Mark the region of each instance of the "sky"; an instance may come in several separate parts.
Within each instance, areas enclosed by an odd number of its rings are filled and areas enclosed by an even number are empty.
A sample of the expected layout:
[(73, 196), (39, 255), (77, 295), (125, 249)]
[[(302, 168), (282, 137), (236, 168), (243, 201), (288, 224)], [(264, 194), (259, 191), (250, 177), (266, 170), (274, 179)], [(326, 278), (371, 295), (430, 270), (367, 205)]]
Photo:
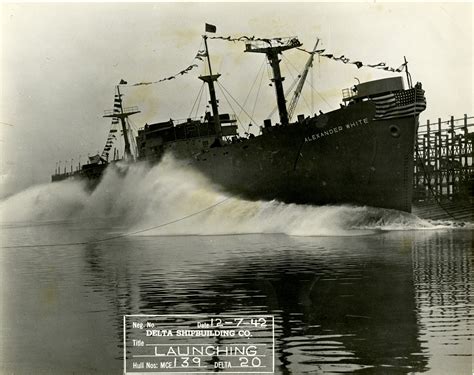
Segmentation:
[[(13, 3), (0, 5), (0, 80), (1, 84), (0, 101), (0, 198), (31, 185), (49, 181), (58, 161), (68, 165), (86, 161), (86, 156), (102, 152), (111, 122), (102, 117), (104, 110), (112, 108), (115, 85), (123, 78), (130, 83), (159, 80), (175, 74), (197, 61), (193, 59), (202, 44), (205, 22), (216, 25), (217, 36), (298, 37), (306, 49), (311, 49), (317, 39), (326, 52), (371, 64), (381, 62), (396, 68), (400, 66), (405, 55), (414, 82), (421, 81), (426, 92), (428, 108), (420, 117), (422, 122), (452, 116), (473, 115), (473, 3), (457, 3), (208, 3)], [(244, 53), (244, 43), (208, 40), (214, 71), (221, 73), (220, 84), (242, 105), (258, 126), (275, 108), (274, 88), (269, 85), (270, 74), (263, 55)], [(148, 123), (189, 117), (202, 83), (196, 76), (205, 72), (202, 64), (187, 74), (166, 82), (140, 87), (123, 87), (125, 106), (139, 106), (141, 113), (131, 118), (137, 129)], [(342, 89), (353, 86), (356, 82), (393, 76), (395, 74), (365, 67), (361, 68), (322, 58), (317, 58), (296, 113), (326, 112), (339, 107)], [(299, 51), (288, 51), (282, 61), (286, 89), (304, 65), (309, 55)], [(228, 104), (219, 88), (220, 112), (242, 112), (233, 100)], [(252, 121), (241, 113), (242, 124)], [(198, 117), (205, 110), (201, 105)]]

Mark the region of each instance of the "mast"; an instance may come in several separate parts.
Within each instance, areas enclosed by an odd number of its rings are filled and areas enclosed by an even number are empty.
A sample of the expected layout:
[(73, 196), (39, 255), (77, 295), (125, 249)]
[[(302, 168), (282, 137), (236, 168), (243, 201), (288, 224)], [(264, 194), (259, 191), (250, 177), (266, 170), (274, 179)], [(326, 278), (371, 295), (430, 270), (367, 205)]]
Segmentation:
[[(203, 35), (205, 46), (209, 70), (209, 75), (204, 75), (199, 77), (200, 79), (208, 84), (210, 97), (210, 102), (212, 110), (214, 122), (215, 131), (219, 140), (222, 136), (222, 130), (219, 116), (218, 107), (218, 103), (215, 90), (214, 83), (220, 76), (218, 73), (213, 75), (212, 70), (207, 41), (207, 35)], [(208, 30), (206, 24), (206, 31)]]
[(281, 76), (280, 65), (279, 67), (280, 60), (278, 56), (281, 53), (286, 50), (296, 48), (302, 45), (296, 37), (289, 38), (285, 38), (269, 39), (247, 42), (245, 52), (265, 53), (272, 68), (273, 74), (272, 82), (274, 83), (281, 125), (288, 125), (289, 121), (288, 112), (286, 106), (286, 102), (284, 94), (283, 85), (284, 77)]
[(103, 117), (116, 118), (120, 119), (124, 138), (125, 147), (124, 152), (124, 156), (125, 160), (133, 160), (133, 156), (131, 152), (130, 143), (128, 136), (128, 129), (127, 122), (128, 116), (135, 114), (140, 112), (136, 106), (134, 107), (123, 108), (122, 101), (119, 85), (116, 86), (117, 94), (116, 98), (114, 102), (114, 110), (106, 110)]
[(413, 87), (412, 84), (411, 76), (408, 70), (408, 62), (405, 56), (404, 57), (404, 62), (407, 79), (407, 82), (409, 86), (409, 88), (411, 88)]

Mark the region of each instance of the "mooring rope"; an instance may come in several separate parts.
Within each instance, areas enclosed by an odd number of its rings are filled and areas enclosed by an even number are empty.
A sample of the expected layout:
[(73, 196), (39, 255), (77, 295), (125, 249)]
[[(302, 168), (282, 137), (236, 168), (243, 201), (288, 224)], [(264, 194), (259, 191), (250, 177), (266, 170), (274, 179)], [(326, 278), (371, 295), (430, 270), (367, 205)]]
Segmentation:
[(198, 215), (204, 212), (211, 210), (227, 201), (233, 197), (229, 196), (212, 205), (200, 210), (174, 220), (173, 220), (143, 229), (138, 230), (104, 238), (86, 241), (77, 242), (59, 243), (44, 244), (24, 245), (0, 246), (0, 248), (8, 249), (19, 248), (46, 247), (74, 246), (83, 245), (88, 245), (88, 244), (104, 242), (133, 235), (143, 233), (155, 229), (161, 228), (172, 224), (177, 223)]

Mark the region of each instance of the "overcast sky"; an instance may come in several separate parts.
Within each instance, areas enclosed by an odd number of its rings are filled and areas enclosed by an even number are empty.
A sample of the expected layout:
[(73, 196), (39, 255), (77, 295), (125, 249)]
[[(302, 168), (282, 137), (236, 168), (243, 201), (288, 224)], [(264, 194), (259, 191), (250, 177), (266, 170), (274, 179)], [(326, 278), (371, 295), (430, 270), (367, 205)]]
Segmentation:
[[(297, 36), (307, 49), (311, 49), (317, 37), (321, 40), (319, 46), (328, 52), (369, 63), (385, 62), (388, 66), (398, 67), (406, 55), (414, 82), (421, 81), (426, 92), (428, 107), (421, 117), (423, 121), (454, 115), (473, 114), (473, 3), (350, 3), (143, 3), (23, 4), (1, 4), (1, 23), (0, 98), (1, 196), (31, 184), (49, 181), (57, 160), (82, 159), (101, 151), (107, 136), (111, 120), (102, 118), (103, 110), (113, 107), (114, 86), (123, 78), (129, 82), (154, 81), (174, 74), (194, 63), (193, 58), (201, 45), (205, 22), (217, 25), (217, 35), (228, 36), (254, 35), (262, 37)], [(132, 119), (139, 128), (147, 122), (188, 117), (202, 82), (196, 77), (204, 72), (200, 67), (181, 77), (164, 83), (141, 87), (127, 87), (123, 89), (126, 106), (138, 105), (143, 112)], [(258, 72), (264, 60), (262, 55), (243, 53), (245, 44), (211, 40), (209, 46), (213, 59), (213, 70), (222, 74), (220, 82), (242, 105), (255, 81), (255, 86), (246, 106), (247, 113), (252, 111), (259, 82)], [(336, 109), (341, 101), (341, 89), (354, 85), (355, 77), (364, 80), (388, 77), (394, 74), (368, 68), (358, 69), (354, 66), (320, 58), (312, 76), (312, 84), (317, 92), (306, 91), (297, 112), (309, 114), (313, 97), (314, 111)], [(263, 82), (253, 118), (258, 122), (268, 116), (275, 104), (265, 65)], [(292, 51), (286, 54), (282, 67), (286, 87), (290, 85), (297, 69), (302, 69), (307, 58), (304, 52)], [(219, 92), (222, 111), (230, 111), (223, 96)], [(240, 111), (235, 103), (231, 103), (236, 112)]]

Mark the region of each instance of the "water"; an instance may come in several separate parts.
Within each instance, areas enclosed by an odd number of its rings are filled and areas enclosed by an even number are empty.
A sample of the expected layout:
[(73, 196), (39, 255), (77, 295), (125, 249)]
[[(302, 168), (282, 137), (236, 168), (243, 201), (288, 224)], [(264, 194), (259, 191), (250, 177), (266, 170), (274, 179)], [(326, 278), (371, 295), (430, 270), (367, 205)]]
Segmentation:
[(325, 373), (401, 373), (470, 374), (472, 370), (473, 307), (472, 244), (472, 224), (424, 221), (412, 215), (387, 210), (349, 206), (315, 207), (286, 205), (275, 202), (249, 202), (223, 194), (201, 177), (168, 159), (155, 168), (133, 167), (125, 179), (111, 172), (90, 196), (78, 182), (67, 182), (34, 187), (2, 202), (0, 208), (2, 216), (0, 262), (2, 268), (0, 348), (1, 372), (23, 374), (122, 373), (123, 314), (271, 314), (275, 316), (275, 354), (276, 374)]

